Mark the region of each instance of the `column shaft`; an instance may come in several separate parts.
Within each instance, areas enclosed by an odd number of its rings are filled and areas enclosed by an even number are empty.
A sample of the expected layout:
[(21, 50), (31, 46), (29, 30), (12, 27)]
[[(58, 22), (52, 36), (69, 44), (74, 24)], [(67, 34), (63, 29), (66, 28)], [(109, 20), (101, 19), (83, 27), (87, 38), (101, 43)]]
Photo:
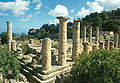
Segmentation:
[(120, 35), (116, 34), (114, 36), (114, 47), (117, 48), (118, 48), (118, 46), (119, 36)]
[(45, 70), (50, 70), (51, 68), (51, 39), (47, 38), (45, 38), (44, 40), (43, 38), (42, 45), (42, 69)]
[(80, 19), (75, 19), (73, 25), (73, 42), (72, 55), (72, 61), (75, 61), (76, 59), (76, 57), (79, 53), (80, 39)]
[(90, 27), (89, 30), (89, 43), (92, 44), (92, 27)]
[(57, 17), (57, 20), (58, 18), (60, 22), (59, 25), (59, 50), (58, 59), (58, 63), (61, 67), (62, 66), (66, 65), (66, 61), (67, 49), (67, 20), (70, 18), (66, 17)]
[(12, 42), (11, 44), (12, 40), (12, 22), (10, 21), (5, 22), (7, 23), (7, 30), (8, 42), (7, 40), (9, 50), (11, 51), (11, 46)]
[(87, 42), (86, 41), (86, 27), (84, 27), (83, 30), (83, 43)]
[(97, 45), (99, 42), (99, 27), (96, 27), (96, 36), (95, 41)]

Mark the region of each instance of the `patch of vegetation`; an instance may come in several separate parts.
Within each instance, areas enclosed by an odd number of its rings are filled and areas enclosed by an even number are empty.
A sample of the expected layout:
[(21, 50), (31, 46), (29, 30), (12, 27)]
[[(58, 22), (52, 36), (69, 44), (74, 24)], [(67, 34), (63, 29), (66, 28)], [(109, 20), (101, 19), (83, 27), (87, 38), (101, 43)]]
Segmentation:
[(52, 48), (54, 48), (58, 49), (59, 48), (59, 44), (57, 43), (56, 43), (52, 45)]
[(7, 46), (4, 46), (0, 45), (0, 74), (1, 72), (4, 76), (4, 78), (9, 79), (16, 79), (16, 81), (19, 77), (19, 71), (20, 73), (19, 69), (20, 65), (19, 64), (18, 57), (17, 59), (18, 54), (17, 53), (13, 53), (8, 50)]
[(31, 52), (27, 44), (23, 44), (20, 46), (22, 49), (23, 54), (27, 55), (28, 54)]
[(72, 68), (71, 72), (72, 78), (72, 83), (120, 83), (120, 50), (110, 50), (112, 51), (104, 50), (97, 50), (90, 53), (91, 54), (83, 53), (82, 53), (76, 61)]

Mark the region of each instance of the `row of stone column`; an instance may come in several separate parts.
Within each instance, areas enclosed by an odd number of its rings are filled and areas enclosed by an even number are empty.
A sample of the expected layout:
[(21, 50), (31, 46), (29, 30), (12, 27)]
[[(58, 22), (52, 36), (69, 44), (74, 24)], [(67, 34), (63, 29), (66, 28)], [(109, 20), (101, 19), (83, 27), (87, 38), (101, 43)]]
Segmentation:
[[(95, 44), (98, 44), (99, 42), (99, 27), (96, 27), (96, 33), (95, 40)], [(83, 43), (87, 42), (86, 37), (86, 27), (84, 27), (83, 30)], [(92, 27), (90, 27), (89, 30), (89, 43), (92, 44)]]

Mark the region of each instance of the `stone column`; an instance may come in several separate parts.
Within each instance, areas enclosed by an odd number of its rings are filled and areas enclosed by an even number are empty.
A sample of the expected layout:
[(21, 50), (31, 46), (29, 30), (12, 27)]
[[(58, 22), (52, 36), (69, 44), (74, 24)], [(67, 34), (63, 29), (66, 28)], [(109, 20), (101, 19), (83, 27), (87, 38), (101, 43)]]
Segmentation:
[(114, 36), (114, 47), (117, 48), (118, 48), (118, 46), (119, 36), (120, 35), (116, 34)]
[(84, 27), (83, 30), (83, 43), (87, 42), (86, 41), (86, 27)]
[(9, 50), (11, 51), (11, 47), (12, 37), (12, 22), (10, 21), (6, 21), (7, 25), (7, 33), (8, 41), (7, 42)]
[(62, 66), (66, 65), (66, 61), (67, 47), (67, 20), (70, 18), (66, 17), (57, 17), (57, 20), (58, 18), (60, 22), (59, 25), (59, 50), (58, 59), (58, 63), (61, 67)]
[(45, 70), (50, 70), (51, 68), (51, 39), (47, 38), (45, 38), (44, 40), (43, 38), (42, 45), (42, 69)]
[(12, 42), (12, 51), (16, 51), (17, 50), (16, 47), (16, 41), (14, 39)]
[(109, 50), (110, 48), (110, 40), (109, 39), (105, 39), (105, 49)]
[(99, 49), (104, 49), (105, 47), (105, 41), (101, 41), (100, 43), (99, 41)]
[(119, 49), (120, 47), (120, 27), (119, 25), (118, 32), (119, 37), (118, 44)]
[(114, 48), (114, 41), (110, 41), (110, 49)]
[(80, 39), (80, 19), (75, 19), (73, 23), (73, 42), (72, 55), (72, 61), (75, 61), (76, 59), (76, 57), (79, 53)]
[(90, 27), (89, 30), (89, 43), (92, 44), (92, 27)]
[(99, 40), (99, 27), (96, 27), (96, 35), (95, 42), (98, 46)]

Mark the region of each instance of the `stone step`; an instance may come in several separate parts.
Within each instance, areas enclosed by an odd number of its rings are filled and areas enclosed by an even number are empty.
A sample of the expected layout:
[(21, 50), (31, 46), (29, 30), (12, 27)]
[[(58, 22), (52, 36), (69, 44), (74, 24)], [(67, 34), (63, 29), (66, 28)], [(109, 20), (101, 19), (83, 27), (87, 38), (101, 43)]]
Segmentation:
[(29, 73), (28, 72), (28, 76), (30, 72), (31, 74), (35, 76), (34, 79), (36, 79), (36, 78), (42, 81), (46, 81), (44, 82), (49, 81), (49, 83), (50, 83), (51, 80), (54, 80), (55, 81), (57, 75), (60, 75), (62, 73), (67, 73), (68, 72), (69, 73), (71, 69), (72, 64), (71, 66), (68, 65), (64, 67), (63, 65), (63, 67), (61, 66), (58, 68), (52, 70), (55, 72), (51, 72), (47, 71), (47, 72), (45, 71), (43, 72), (48, 74), (45, 74), (38, 72), (38, 69), (37, 71), (33, 68), (30, 67), (22, 62), (20, 62), (21, 67), (25, 70), (29, 72)]

